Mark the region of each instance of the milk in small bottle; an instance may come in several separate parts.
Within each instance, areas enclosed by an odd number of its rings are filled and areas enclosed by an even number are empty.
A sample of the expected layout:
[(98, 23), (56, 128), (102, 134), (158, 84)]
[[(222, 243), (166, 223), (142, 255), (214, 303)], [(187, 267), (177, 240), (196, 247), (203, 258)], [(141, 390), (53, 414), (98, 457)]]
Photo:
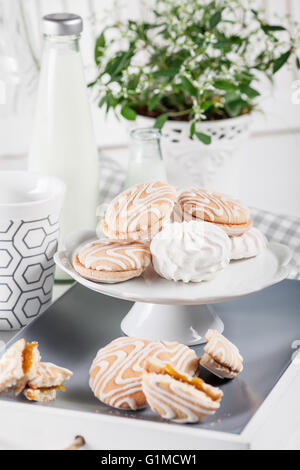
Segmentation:
[[(61, 222), (60, 244), (71, 233), (80, 229), (94, 229), (96, 224), (96, 214), (98, 194), (98, 171), (97, 150), (82, 63), (79, 47), (80, 35), (83, 28), (82, 17), (72, 14), (60, 13), (43, 16), (44, 47), (41, 66), (39, 89), (32, 141), (29, 157), (29, 169), (41, 173), (57, 176), (66, 183), (67, 191)], [(58, 274), (63, 278), (63, 272)]]

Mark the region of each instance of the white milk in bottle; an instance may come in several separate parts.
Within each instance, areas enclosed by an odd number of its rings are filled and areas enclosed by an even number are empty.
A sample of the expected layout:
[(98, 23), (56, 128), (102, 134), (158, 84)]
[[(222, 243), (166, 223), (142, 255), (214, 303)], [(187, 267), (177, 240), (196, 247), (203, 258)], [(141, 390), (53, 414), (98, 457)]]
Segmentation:
[[(66, 13), (46, 15), (43, 19), (43, 30), (45, 41), (41, 67), (39, 89), (32, 143), (29, 156), (29, 170), (59, 177), (66, 183), (67, 189), (64, 207), (61, 219), (60, 246), (69, 234), (79, 229), (94, 229), (96, 224), (96, 213), (98, 198), (98, 172), (97, 149), (92, 123), (91, 115), (79, 46), (80, 34), (83, 25), (81, 17)], [(63, 272), (57, 272), (57, 278), (65, 278)]]

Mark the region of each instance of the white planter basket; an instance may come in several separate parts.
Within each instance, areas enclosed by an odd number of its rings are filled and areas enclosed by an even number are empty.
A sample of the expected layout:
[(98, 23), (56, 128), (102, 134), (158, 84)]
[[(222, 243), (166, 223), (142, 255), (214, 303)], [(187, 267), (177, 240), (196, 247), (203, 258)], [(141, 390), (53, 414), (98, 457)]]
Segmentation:
[[(235, 118), (223, 120), (202, 122), (197, 125), (196, 131), (212, 136), (212, 144), (206, 145), (197, 139), (190, 139), (190, 123), (182, 121), (167, 121), (163, 129), (163, 149), (169, 182), (177, 187), (192, 186), (199, 186), (238, 196), (239, 164), (238, 150), (248, 137), (252, 118), (251, 114)], [(137, 127), (152, 127), (155, 119), (140, 116), (136, 120)]]

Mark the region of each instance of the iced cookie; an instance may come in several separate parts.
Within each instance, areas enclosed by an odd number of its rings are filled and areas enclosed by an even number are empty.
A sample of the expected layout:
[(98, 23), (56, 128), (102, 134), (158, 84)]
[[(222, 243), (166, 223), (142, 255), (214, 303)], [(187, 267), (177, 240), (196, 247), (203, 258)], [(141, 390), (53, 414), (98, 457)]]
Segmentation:
[(144, 393), (148, 403), (153, 411), (161, 416), (162, 418), (180, 423), (195, 423), (213, 414), (218, 410), (223, 394), (221, 390), (206, 384), (203, 380), (186, 375), (181, 373), (169, 364), (165, 365), (154, 359), (149, 359), (146, 364), (142, 384)]
[(241, 235), (251, 228), (252, 224), (249, 209), (239, 201), (224, 195), (217, 193), (208, 191), (204, 189), (195, 189), (197, 188), (181, 192), (178, 198), (178, 202), (181, 207), (183, 214), (198, 220), (203, 220), (212, 223), (221, 228), (230, 236), (236, 236)]
[(118, 408), (135, 410), (146, 406), (146, 399), (142, 389), (142, 375), (144, 370), (145, 362), (149, 357), (155, 357), (164, 363), (169, 362), (177, 366), (182, 370), (195, 374), (198, 368), (198, 362), (196, 354), (189, 348), (178, 343), (160, 342), (154, 342), (149, 340), (133, 337), (122, 337), (113, 341), (98, 351), (90, 370), (90, 386), (95, 396), (101, 401), (113, 407)]
[(248, 258), (256, 256), (262, 252), (267, 246), (267, 241), (264, 235), (257, 229), (253, 227), (241, 236), (231, 237), (231, 259), (236, 260)]
[(40, 355), (38, 349), (38, 342), (27, 343), (24, 339), (20, 339), (6, 350), (0, 360), (0, 393), (5, 390), (12, 389), (18, 394), (23, 390), (27, 382), (35, 376), (40, 359)]
[(164, 351), (155, 355), (157, 359), (162, 361), (165, 363), (169, 362), (171, 364), (178, 370), (184, 373), (189, 375), (194, 376), (198, 371), (199, 360), (194, 350), (183, 344), (176, 342), (170, 342), (163, 341), (159, 342), (167, 349), (167, 357)]
[(235, 378), (243, 369), (243, 359), (239, 352), (238, 348), (216, 330), (208, 330), (205, 336), (207, 343), (204, 349), (204, 353), (200, 359), (200, 365), (202, 366), (220, 378), (225, 379), (223, 378), (231, 379)]
[(151, 262), (151, 256), (149, 247), (141, 242), (127, 241), (120, 241), (103, 239), (98, 241), (91, 242), (80, 249), (76, 255), (73, 262), (75, 270), (83, 277), (93, 281), (111, 283), (122, 282), (141, 275)]
[(188, 222), (169, 224), (154, 237), (150, 246), (153, 264), (155, 271), (162, 277), (169, 280), (189, 282), (198, 282), (212, 279), (230, 262), (231, 243), (229, 238), (223, 230), (213, 224), (205, 222), (192, 221)]
[(105, 235), (112, 239), (149, 240), (154, 236), (169, 219), (173, 209), (176, 198), (176, 192), (171, 186), (165, 183), (155, 182), (135, 185), (126, 191), (117, 196), (110, 204), (102, 221), (101, 229)]
[(24, 390), (24, 394), (27, 399), (34, 401), (50, 401), (55, 400), (57, 390), (65, 390), (64, 386), (65, 382), (74, 374), (69, 370), (50, 363), (46, 363), (40, 362), (37, 369), (35, 377), (27, 383), (26, 389)]

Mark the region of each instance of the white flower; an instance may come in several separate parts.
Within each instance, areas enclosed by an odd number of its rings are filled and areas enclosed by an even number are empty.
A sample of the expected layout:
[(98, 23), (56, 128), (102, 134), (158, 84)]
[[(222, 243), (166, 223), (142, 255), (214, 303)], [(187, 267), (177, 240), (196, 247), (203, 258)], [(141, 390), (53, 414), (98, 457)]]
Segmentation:
[(103, 84), (107, 84), (110, 80), (110, 75), (106, 73), (107, 74), (102, 75), (101, 80), (101, 81)]

